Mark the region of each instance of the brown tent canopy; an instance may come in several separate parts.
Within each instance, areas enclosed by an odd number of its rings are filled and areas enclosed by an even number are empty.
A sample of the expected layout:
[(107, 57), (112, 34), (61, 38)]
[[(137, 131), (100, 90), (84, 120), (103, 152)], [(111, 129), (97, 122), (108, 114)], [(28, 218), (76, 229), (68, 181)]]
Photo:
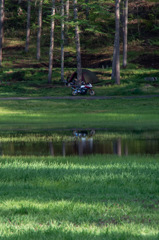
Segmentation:
[[(82, 69), (82, 81), (84, 81), (86, 83), (98, 83), (99, 81), (97, 77), (94, 72), (90, 72), (92, 71), (86, 69)], [(77, 78), (77, 72), (74, 72), (71, 76), (69, 80), (68, 79), (69, 84), (71, 82), (76, 78)]]

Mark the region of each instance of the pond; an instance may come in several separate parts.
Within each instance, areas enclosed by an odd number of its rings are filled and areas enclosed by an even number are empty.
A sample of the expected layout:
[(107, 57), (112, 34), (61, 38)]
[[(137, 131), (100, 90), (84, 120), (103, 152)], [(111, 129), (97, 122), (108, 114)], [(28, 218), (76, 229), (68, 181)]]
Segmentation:
[(0, 155), (7, 156), (5, 155), (12, 156), (32, 156), (30, 155), (39, 156), (66, 156), (77, 155), (79, 156), (95, 154), (106, 154), (127, 155), (138, 154), (142, 155), (147, 154), (156, 155), (154, 154), (159, 154), (159, 137), (153, 137), (152, 134), (150, 138), (148, 134), (144, 136), (137, 135), (133, 136), (132, 134), (127, 136), (120, 135), (114, 136), (109, 134), (109, 137), (105, 136), (106, 137), (98, 137), (97, 139), (96, 135), (81, 135), (75, 136), (70, 138), (70, 137), (59, 140), (52, 138), (51, 140), (39, 141), (30, 141), (32, 140), (26, 141), (17, 140), (15, 141), (0, 141)]

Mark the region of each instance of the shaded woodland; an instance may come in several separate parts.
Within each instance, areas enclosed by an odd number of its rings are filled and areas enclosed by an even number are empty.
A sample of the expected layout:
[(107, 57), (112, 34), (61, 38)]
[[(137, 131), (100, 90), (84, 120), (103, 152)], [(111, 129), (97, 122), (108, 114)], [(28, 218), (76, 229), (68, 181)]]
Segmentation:
[[(11, 60), (14, 67), (16, 67), (16, 55), (22, 54), (27, 57), (27, 61), (22, 61), (17, 64), (17, 68), (22, 67), (40, 67), (44, 66), (48, 67), (48, 82), (51, 83), (52, 79), (52, 73), (55, 67), (61, 67), (61, 81), (64, 81), (65, 75), (65, 68), (72, 67), (77, 68), (77, 74), (79, 85), (81, 81), (81, 68), (103, 68), (112, 67), (112, 72), (111, 77), (116, 84), (120, 84), (120, 67), (126, 68), (129, 63), (128, 56), (128, 52), (133, 52), (133, 57), (130, 62), (140, 63), (144, 65), (150, 64), (152, 58), (152, 67), (158, 68), (158, 63), (159, 43), (158, 37), (159, 29), (159, 2), (149, 0), (141, 1), (123, 0), (105, 1), (101, 0), (97, 1), (85, 0), (60, 0), (16, 0), (18, 1), (0, 0), (0, 63), (1, 67), (5, 66), (7, 58), (11, 57), (13, 50), (15, 60)], [(143, 54), (139, 54), (140, 46), (148, 51)], [(4, 55), (5, 61), (2, 60)]]

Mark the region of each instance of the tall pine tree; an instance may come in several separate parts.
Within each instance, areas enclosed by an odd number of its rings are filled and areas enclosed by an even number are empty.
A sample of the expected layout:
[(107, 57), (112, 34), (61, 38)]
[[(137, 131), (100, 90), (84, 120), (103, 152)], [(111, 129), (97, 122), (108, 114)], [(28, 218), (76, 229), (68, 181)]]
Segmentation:
[(126, 68), (127, 66), (127, 44), (128, 28), (128, 0), (122, 0), (124, 1), (123, 12), (123, 67)]
[(39, 0), (39, 6), (38, 21), (38, 26), (37, 41), (37, 60), (40, 60), (41, 54), (41, 50), (40, 52), (41, 48), (40, 50), (41, 37), (42, 25), (42, 8), (43, 0)]
[(75, 35), (76, 49), (77, 65), (77, 85), (81, 85), (82, 76), (81, 61), (81, 55), (80, 40), (80, 32), (78, 22), (78, 13), (77, 4), (77, 0), (75, 0), (73, 1), (74, 5), (74, 13), (75, 29)]
[(64, 2), (65, 1), (61, 0), (61, 81), (64, 82)]
[(3, 34), (4, 20), (4, 0), (0, 0), (0, 68), (2, 65), (2, 57), (3, 59), (2, 54), (2, 49), (3, 45), (2, 47), (3, 43)]
[(52, 0), (52, 6), (51, 21), (51, 25), (50, 38), (50, 42), (49, 57), (49, 68), (48, 79), (48, 83), (51, 83), (52, 74), (53, 58), (54, 42), (54, 35), (55, 21), (54, 16), (55, 18), (55, 0)]
[(114, 49), (113, 55), (112, 72), (112, 79), (114, 79), (116, 84), (120, 84), (120, 57), (119, 59), (120, 55), (120, 0), (115, 0), (115, 32)]
[(27, 22), (26, 37), (26, 43), (25, 50), (27, 53), (29, 49), (30, 35), (30, 25), (31, 11), (31, 0), (28, 0), (27, 15)]

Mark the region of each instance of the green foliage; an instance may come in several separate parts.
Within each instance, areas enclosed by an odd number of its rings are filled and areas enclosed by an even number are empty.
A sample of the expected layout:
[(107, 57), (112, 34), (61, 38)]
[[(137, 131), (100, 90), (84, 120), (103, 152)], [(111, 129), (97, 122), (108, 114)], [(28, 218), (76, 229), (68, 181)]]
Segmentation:
[[(84, 26), (88, 24), (88, 28), (92, 29), (92, 32), (97, 31), (96, 32), (107, 34), (105, 33), (109, 33), (111, 38), (109, 42), (110, 43), (114, 37), (114, 23), (115, 25), (114, 16), (114, 6), (112, 5), (113, 1), (88, 1), (87, 5), (84, 1), (80, 1), (79, 6), (79, 24)], [(11, 1), (6, 1), (5, 8), (7, 20), (5, 23), (5, 29), (9, 29), (6, 35), (13, 36), (18, 36), (18, 32), (24, 30), (25, 30), (26, 26), (26, 22), (27, 2), (23, 0), (20, 5), (15, 3)], [(51, 5), (51, 1), (43, 1), (43, 27), (49, 30), (50, 26)], [(158, 14), (154, 4), (151, 11), (145, 11), (145, 15), (140, 14), (140, 7), (142, 10), (142, 4), (139, 8), (139, 15), (142, 15), (142, 20), (149, 19), (150, 28), (145, 31), (152, 30), (151, 26), (154, 26), (154, 22), (157, 18)], [(31, 10), (32, 14), (31, 15), (31, 25), (32, 33), (35, 38), (36, 34), (36, 30), (38, 14), (38, 4), (33, 1), (32, 3)], [(60, 23), (61, 16), (60, 15), (60, 6), (57, 1), (56, 6), (57, 13), (55, 17), (57, 21), (56, 28)], [(74, 26), (72, 5), (70, 5), (70, 17), (68, 23), (69, 25)], [(136, 14), (135, 10), (133, 11), (130, 6), (129, 20), (136, 18)], [(89, 9), (89, 20), (86, 20), (85, 13), (86, 7), (90, 8)], [(143, 27), (141, 22), (140, 24), (140, 31), (144, 31)], [(130, 32), (133, 26), (129, 24)], [(23, 31), (23, 38), (27, 32)], [(47, 37), (51, 34), (47, 31)], [(134, 30), (133, 35), (136, 34)], [(108, 44), (108, 38), (107, 41)]]
[(149, 42), (151, 46), (159, 46), (159, 40), (157, 39), (153, 39), (151, 40), (150, 38)]
[(9, 77), (11, 79), (9, 80), (23, 81), (25, 78), (25, 72), (23, 71), (17, 71), (12, 73), (11, 73)]

